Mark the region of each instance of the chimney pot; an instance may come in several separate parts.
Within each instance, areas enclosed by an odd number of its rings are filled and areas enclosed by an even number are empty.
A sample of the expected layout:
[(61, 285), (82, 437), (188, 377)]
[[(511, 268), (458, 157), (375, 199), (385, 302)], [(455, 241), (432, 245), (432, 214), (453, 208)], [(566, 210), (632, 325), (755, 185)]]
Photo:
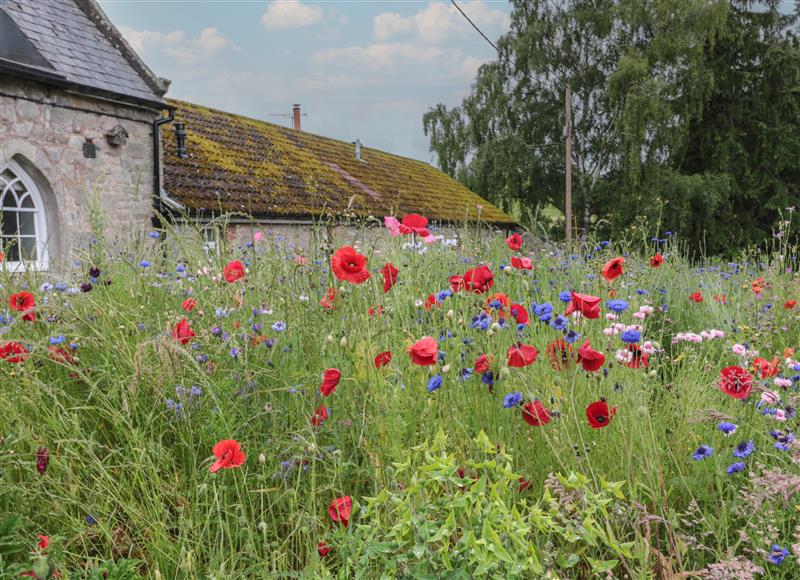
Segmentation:
[(301, 108), (300, 104), (293, 104), (293, 129), (301, 132)]

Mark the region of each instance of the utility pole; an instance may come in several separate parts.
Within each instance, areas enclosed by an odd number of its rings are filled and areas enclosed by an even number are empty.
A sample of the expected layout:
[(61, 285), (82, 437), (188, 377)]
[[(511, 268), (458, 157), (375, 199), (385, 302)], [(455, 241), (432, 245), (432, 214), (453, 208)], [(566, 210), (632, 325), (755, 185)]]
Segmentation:
[(565, 90), (565, 177), (566, 181), (565, 186), (565, 208), (566, 230), (566, 239), (567, 255), (571, 254), (572, 246), (572, 163), (571, 159), (572, 151), (572, 121), (571, 92), (571, 85), (568, 83)]

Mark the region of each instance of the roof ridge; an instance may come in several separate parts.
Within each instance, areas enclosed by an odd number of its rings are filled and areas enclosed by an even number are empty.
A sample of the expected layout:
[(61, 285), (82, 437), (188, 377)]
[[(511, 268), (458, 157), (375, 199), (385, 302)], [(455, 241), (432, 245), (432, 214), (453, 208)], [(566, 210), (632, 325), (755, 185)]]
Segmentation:
[(125, 59), (154, 93), (161, 98), (165, 95), (171, 83), (168, 79), (157, 76), (137, 54), (106, 14), (96, 0), (74, 0), (75, 4), (81, 9), (97, 28), (122, 55)]
[[(345, 145), (352, 145), (352, 142), (347, 141), (303, 130), (299, 131), (259, 118), (232, 112), (171, 97), (165, 99), (169, 104), (187, 105), (193, 107), (199, 107), (214, 112), (277, 127), (285, 131), (289, 134), (299, 133)], [(398, 154), (367, 146), (362, 143), (362, 150), (369, 150), (383, 154), (421, 164), (434, 170), (439, 171), (436, 167), (425, 161), (415, 158)]]

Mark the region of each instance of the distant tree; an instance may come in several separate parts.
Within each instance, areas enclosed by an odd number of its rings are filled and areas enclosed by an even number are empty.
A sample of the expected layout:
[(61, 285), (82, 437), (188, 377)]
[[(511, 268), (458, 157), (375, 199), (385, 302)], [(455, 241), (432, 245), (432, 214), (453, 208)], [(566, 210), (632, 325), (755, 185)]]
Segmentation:
[(573, 92), (573, 167), (576, 209), (584, 228), (601, 219), (608, 229), (619, 231), (640, 216), (651, 218), (716, 252), (729, 247), (733, 241), (758, 239), (775, 219), (777, 209), (797, 197), (798, 146), (798, 77), (800, 52), (792, 30), (797, 16), (780, 14), (777, 0), (755, 3), (748, 0), (512, 0), (511, 30), (499, 40), (498, 59), (481, 67), (471, 92), (458, 107), (435, 106), (423, 117), (423, 125), (442, 169), (504, 208), (551, 203), (563, 211), (564, 163), (564, 88), (569, 82)]

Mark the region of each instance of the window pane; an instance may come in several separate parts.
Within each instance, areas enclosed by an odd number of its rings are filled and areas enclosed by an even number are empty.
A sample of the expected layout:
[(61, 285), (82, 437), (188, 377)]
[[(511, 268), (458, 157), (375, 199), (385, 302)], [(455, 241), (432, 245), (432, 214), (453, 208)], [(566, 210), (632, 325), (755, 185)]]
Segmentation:
[(8, 208), (16, 208), (17, 206), (16, 197), (12, 190), (8, 189), (6, 192), (5, 196), (3, 200), (3, 206), (1, 207)]
[(19, 262), (19, 250), (16, 242), (16, 238), (2, 238), (3, 244), (3, 250), (6, 254), (6, 261), (11, 262)]
[(27, 189), (24, 184), (20, 181), (17, 181), (12, 184), (12, 187), (17, 193), (20, 197), (25, 193), (27, 192)]
[(35, 209), (35, 206), (31, 195), (30, 194), (26, 194), (25, 196), (21, 198), (21, 200), (20, 207), (24, 208), (28, 208)]
[(10, 182), (17, 178), (16, 177), (10, 170), (7, 169), (0, 174), (0, 175), (6, 182)]
[(36, 238), (33, 237), (29, 238), (24, 237), (20, 239), (21, 245), (22, 259), (26, 261), (37, 261), (37, 249)]
[(0, 212), (0, 221), (2, 221), (2, 236), (15, 236), (18, 231), (16, 216), (17, 216), (17, 212), (11, 211)]
[(33, 212), (18, 212), (19, 234), (25, 236), (36, 236), (35, 218), (36, 214)]

